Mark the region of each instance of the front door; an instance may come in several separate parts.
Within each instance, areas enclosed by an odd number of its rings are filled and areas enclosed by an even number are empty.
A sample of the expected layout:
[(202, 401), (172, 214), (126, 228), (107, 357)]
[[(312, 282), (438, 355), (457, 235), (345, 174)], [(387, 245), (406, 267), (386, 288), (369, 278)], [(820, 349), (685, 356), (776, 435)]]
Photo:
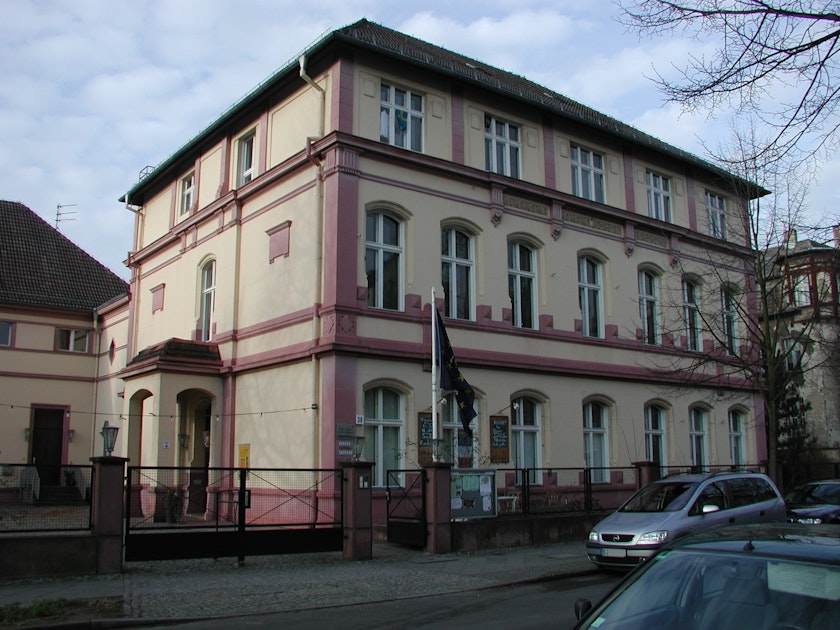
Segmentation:
[(31, 441), (31, 462), (37, 468), (42, 486), (60, 486), (60, 471), (62, 448), (62, 435), (64, 420), (64, 409), (34, 409), (34, 422)]

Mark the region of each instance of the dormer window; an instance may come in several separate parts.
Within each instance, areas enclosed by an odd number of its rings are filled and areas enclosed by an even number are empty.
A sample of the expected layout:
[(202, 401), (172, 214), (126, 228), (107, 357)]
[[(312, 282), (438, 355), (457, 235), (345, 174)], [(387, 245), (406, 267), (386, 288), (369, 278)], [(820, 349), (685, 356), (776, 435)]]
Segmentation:
[(236, 183), (237, 187), (241, 187), (251, 181), (255, 175), (254, 162), (254, 154), (255, 132), (251, 131), (240, 138), (237, 142), (237, 164)]
[(422, 152), (423, 118), (423, 95), (382, 82), (380, 90), (380, 140), (385, 143), (419, 152)]
[(180, 180), (179, 187), (179, 197), (180, 201), (179, 206), (180, 214), (188, 214), (192, 208), (194, 202), (195, 172), (192, 172)]

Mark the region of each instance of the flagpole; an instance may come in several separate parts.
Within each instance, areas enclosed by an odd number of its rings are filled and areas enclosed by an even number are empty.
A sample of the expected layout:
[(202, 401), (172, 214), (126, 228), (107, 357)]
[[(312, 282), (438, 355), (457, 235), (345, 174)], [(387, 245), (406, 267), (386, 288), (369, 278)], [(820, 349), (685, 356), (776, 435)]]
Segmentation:
[(435, 295), (435, 287), (431, 286), (431, 302), (432, 310), (431, 314), (432, 326), (432, 416), (432, 443), (431, 445), (433, 462), (437, 462), (438, 458), (435, 447), (436, 441), (438, 437), (438, 416), (437, 401), (438, 395), (437, 372), (437, 337), (438, 333), (437, 328), (437, 317)]

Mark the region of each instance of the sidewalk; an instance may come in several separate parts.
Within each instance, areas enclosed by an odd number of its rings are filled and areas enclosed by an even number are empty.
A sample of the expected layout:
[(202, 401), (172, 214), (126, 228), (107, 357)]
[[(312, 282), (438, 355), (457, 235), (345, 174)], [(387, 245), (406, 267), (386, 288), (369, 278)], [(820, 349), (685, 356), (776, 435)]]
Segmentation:
[(595, 567), (587, 560), (583, 541), (542, 546), (524, 547), (435, 555), (385, 543), (374, 543), (373, 559), (365, 561), (345, 561), (339, 552), (277, 556), (250, 557), (240, 566), (235, 559), (182, 560), (127, 563), (121, 575), (46, 579), (0, 580), (0, 606), (16, 603), (23, 605), (46, 600), (122, 597), (124, 618), (109, 627), (139, 625), (161, 620), (178, 620), (228, 616), (364, 603), (427, 595), (457, 592), (593, 572)]

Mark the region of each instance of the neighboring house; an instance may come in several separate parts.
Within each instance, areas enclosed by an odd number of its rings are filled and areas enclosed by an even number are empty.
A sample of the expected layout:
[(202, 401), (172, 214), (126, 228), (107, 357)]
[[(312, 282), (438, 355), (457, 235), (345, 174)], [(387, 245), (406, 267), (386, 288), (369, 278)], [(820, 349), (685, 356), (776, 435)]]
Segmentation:
[(787, 333), (780, 336), (780, 350), (785, 354), (787, 369), (801, 371), (800, 391), (803, 398), (811, 404), (806, 416), (806, 427), (814, 442), (811, 454), (799, 453), (797, 459), (804, 461), (840, 463), (840, 341), (840, 228), (835, 228), (835, 243), (827, 244), (807, 239), (798, 241), (795, 229), (788, 233), (782, 246), (767, 251), (768, 268), (776, 270), (768, 275), (769, 286), (773, 288), (771, 304), (777, 309), (772, 319), (781, 323), (776, 328)]
[[(731, 334), (729, 346), (715, 345), (699, 324), (698, 309), (725, 291), (736, 300), (748, 254), (733, 180), (708, 163), (516, 75), (363, 20), (324, 36), (296, 61), (277, 72), (131, 187), (122, 200), (135, 215), (134, 249), (129, 256), (132, 296), (119, 453), (145, 465), (235, 466), (311, 468), (332, 467), (349, 456), (349, 437), (364, 431), (364, 457), (374, 463), (374, 487), (385, 485), (385, 470), (413, 468), (430, 457), (427, 417), (431, 406), (431, 290), (433, 286), (460, 368), (477, 395), (471, 437), (461, 428), (451, 397), (440, 409), (447, 459), (460, 467), (610, 467), (648, 459), (666, 466), (721, 466), (765, 460), (766, 448), (756, 394), (745, 384), (716, 378), (713, 366), (691, 386), (684, 375), (657, 368), (702, 353), (742, 352), (744, 332), (737, 321), (718, 318)], [(721, 268), (727, 273), (727, 288), (719, 284)], [(708, 269), (719, 257), (718, 276)]]
[(0, 200), (0, 462), (11, 464), (36, 463), (42, 486), (61, 485), (59, 465), (88, 464), (95, 438), (105, 419), (115, 424), (117, 417), (108, 414), (118, 408), (121, 383), (114, 375), (117, 366), (124, 365), (128, 296), (128, 284), (90, 256), (21, 203)]

